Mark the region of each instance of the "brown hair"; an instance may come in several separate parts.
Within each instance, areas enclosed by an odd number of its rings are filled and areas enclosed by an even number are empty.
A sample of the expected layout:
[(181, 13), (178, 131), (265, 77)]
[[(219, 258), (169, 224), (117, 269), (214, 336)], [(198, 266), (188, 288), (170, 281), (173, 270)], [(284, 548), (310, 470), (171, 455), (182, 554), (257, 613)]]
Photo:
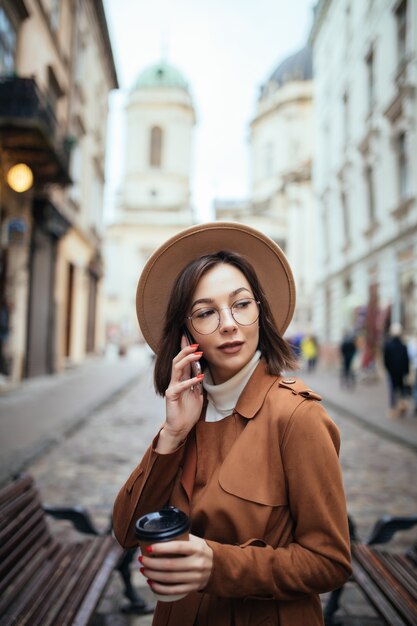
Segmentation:
[[(297, 362), (291, 347), (281, 336), (277, 328), (266, 297), (253, 267), (242, 255), (229, 251), (221, 251), (199, 257), (187, 265), (177, 277), (172, 289), (165, 317), (165, 322), (161, 342), (155, 362), (154, 381), (156, 391), (163, 396), (170, 382), (171, 377), (172, 359), (178, 354), (186, 318), (188, 314), (193, 294), (201, 277), (209, 270), (221, 263), (226, 263), (234, 266), (242, 272), (251, 286), (255, 299), (260, 301), (259, 334), (259, 342), (258, 347), (267, 364), (267, 372), (272, 375), (279, 375), (285, 370), (292, 370), (297, 368)], [(203, 357), (200, 362), (204, 370), (205, 362)]]

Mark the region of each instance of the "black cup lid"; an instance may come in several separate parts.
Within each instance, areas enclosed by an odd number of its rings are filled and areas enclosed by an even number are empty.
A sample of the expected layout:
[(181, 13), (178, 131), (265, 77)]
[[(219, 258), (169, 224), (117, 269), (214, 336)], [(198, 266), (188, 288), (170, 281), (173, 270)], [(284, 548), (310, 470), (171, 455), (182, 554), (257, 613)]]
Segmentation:
[(177, 537), (188, 531), (190, 527), (190, 522), (188, 516), (182, 511), (175, 507), (165, 507), (159, 511), (149, 513), (139, 518), (136, 522), (135, 526), (137, 538), (144, 541), (168, 541)]

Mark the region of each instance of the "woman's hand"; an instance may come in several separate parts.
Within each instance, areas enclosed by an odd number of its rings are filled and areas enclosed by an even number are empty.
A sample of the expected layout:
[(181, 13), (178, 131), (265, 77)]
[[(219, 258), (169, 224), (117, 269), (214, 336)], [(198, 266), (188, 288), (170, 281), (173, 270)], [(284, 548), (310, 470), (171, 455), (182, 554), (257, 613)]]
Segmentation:
[(155, 593), (167, 595), (187, 594), (194, 591), (202, 590), (207, 584), (210, 577), (213, 565), (213, 552), (204, 539), (190, 534), (189, 541), (176, 541), (156, 543), (148, 548), (148, 552), (151, 556), (144, 555), (138, 558), (141, 563), (141, 572), (147, 579), (150, 586)]
[(191, 370), (191, 362), (200, 360), (202, 353), (197, 350), (199, 345), (189, 346), (184, 336), (181, 342), (181, 351), (173, 360), (172, 365), (171, 380), (165, 395), (166, 405), (166, 420), (160, 433), (156, 450), (161, 453), (168, 453), (173, 451), (186, 437), (199, 418), (203, 402), (201, 383), (204, 373), (197, 377), (192, 377)]

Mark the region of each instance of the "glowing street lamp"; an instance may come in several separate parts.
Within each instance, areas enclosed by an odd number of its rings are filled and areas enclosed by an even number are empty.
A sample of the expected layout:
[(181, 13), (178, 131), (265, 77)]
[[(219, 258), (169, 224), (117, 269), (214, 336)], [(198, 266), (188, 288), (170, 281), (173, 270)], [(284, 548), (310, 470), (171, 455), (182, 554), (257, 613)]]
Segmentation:
[(18, 163), (10, 168), (7, 174), (6, 179), (9, 186), (15, 191), (19, 193), (23, 193), (32, 187), (33, 181), (33, 173), (30, 167), (24, 163)]

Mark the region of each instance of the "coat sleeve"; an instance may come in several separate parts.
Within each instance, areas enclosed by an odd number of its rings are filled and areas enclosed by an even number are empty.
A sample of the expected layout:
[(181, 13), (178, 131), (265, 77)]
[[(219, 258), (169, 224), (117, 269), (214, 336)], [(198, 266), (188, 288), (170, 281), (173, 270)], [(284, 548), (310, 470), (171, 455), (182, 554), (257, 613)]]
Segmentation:
[(275, 548), (267, 544), (260, 538), (251, 540), (241, 546), (221, 544), (213, 541), (206, 541), (213, 550), (214, 557), (212, 574), (205, 591), (222, 597), (239, 597), (274, 598), (280, 600), (293, 600), (303, 594), (321, 593), (340, 587), (351, 574), (349, 536), (344, 492), (338, 456), (339, 446), (339, 430), (318, 403), (307, 400), (298, 405), (288, 425), (282, 444), (282, 455), (288, 491), (290, 513), (294, 525), (292, 541), (287, 546)]
[(157, 435), (141, 461), (120, 491), (115, 501), (113, 509), (113, 531), (118, 542), (125, 548), (130, 548), (138, 545), (134, 529), (136, 520), (141, 516), (152, 511), (158, 510), (169, 502), (171, 494), (184, 454), (185, 442), (172, 453), (168, 454), (160, 454), (155, 451), (159, 434)]

